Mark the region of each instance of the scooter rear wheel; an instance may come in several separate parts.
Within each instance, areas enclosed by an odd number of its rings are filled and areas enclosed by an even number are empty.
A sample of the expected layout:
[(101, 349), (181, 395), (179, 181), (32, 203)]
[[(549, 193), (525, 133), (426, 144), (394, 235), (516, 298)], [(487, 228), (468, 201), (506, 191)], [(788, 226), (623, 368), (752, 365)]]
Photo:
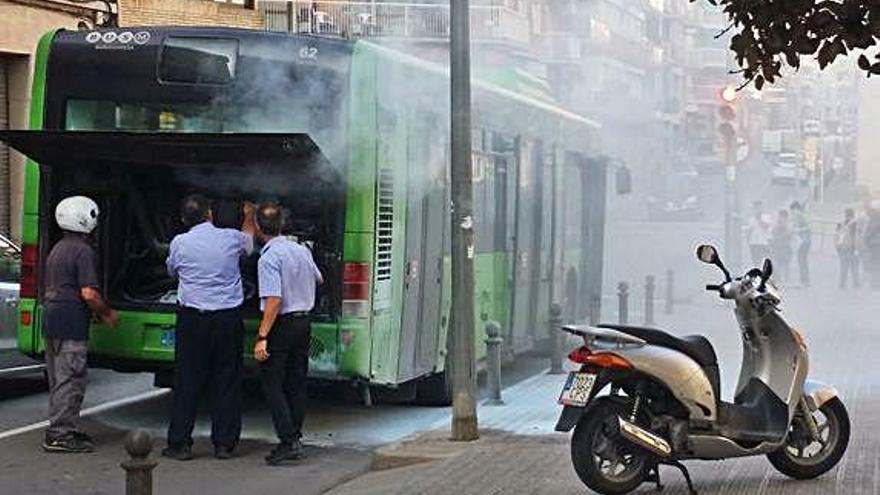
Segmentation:
[(844, 404), (835, 397), (821, 406), (813, 415), (817, 423), (820, 438), (816, 440), (810, 438), (805, 426), (794, 422), (790, 430), (784, 446), (778, 450), (767, 455), (770, 462), (779, 472), (795, 479), (810, 479), (818, 477), (833, 468), (841, 459), (848, 445), (850, 434), (850, 421)]
[(578, 476), (587, 487), (604, 495), (617, 495), (629, 493), (642, 484), (649, 471), (649, 464), (645, 454), (630, 446), (628, 442), (619, 437), (617, 422), (618, 416), (627, 416), (628, 410), (624, 405), (606, 398), (597, 398), (584, 414), (574, 431), (571, 444), (571, 453), (573, 465)]

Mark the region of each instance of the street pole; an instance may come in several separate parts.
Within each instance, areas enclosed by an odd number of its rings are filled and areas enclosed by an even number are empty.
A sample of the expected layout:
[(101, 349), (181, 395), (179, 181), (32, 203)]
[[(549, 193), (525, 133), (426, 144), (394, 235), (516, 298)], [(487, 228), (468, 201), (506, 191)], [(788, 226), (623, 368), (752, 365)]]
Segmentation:
[(725, 256), (730, 267), (741, 267), (740, 250), (742, 241), (740, 232), (737, 190), (737, 173), (734, 152), (735, 137), (730, 137), (726, 140), (725, 181), (725, 210), (724, 214), (725, 246)]
[(451, 361), (453, 405), (451, 430), (453, 441), (470, 441), (479, 438), (476, 408), (476, 379), (474, 313), (474, 284), (473, 261), (475, 251), (472, 209), (471, 116), (469, 0), (450, 0), (451, 138), (451, 197), (452, 201), (451, 226), (452, 301), (451, 316)]

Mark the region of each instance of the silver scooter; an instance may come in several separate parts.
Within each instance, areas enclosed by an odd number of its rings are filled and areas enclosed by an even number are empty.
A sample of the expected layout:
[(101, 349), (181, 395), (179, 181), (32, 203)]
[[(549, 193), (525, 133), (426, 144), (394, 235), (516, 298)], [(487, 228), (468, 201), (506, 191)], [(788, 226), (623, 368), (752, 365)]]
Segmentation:
[(661, 489), (658, 465), (671, 465), (682, 471), (691, 494), (695, 493), (688, 471), (680, 461), (690, 459), (719, 459), (766, 454), (771, 464), (784, 475), (799, 479), (812, 479), (832, 469), (842, 457), (849, 442), (850, 424), (846, 409), (836, 389), (808, 379), (808, 350), (804, 337), (785, 320), (779, 308), (780, 295), (771, 281), (772, 263), (766, 259), (762, 269), (753, 269), (734, 281), (713, 246), (699, 246), (697, 256), (701, 261), (717, 266), (725, 275), (724, 283), (705, 287), (734, 302), (743, 343), (743, 363), (733, 403), (720, 400), (720, 378), (716, 354), (710, 342), (703, 336), (677, 337), (657, 329), (618, 325), (566, 325), (563, 330), (583, 338), (585, 345), (572, 351), (568, 358), (581, 366), (579, 371), (570, 373), (558, 401), (564, 406), (555, 430), (565, 432), (574, 429), (571, 444), (572, 462), (579, 478), (591, 489), (606, 495), (629, 493), (645, 482), (653, 482)]

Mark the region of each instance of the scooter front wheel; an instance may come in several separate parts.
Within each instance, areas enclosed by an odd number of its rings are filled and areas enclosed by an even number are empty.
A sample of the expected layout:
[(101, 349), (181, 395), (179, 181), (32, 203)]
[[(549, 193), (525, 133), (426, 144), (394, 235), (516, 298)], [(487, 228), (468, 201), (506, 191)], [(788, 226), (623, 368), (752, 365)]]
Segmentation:
[(629, 493), (642, 484), (648, 472), (649, 468), (645, 454), (632, 447), (627, 441), (621, 438), (618, 432), (618, 416), (626, 416), (628, 412), (626, 407), (619, 403), (605, 398), (598, 398), (589, 407), (577, 425), (572, 437), (571, 448), (572, 461), (576, 472), (581, 481), (591, 489), (604, 495), (619, 495)]
[(850, 434), (850, 422), (846, 408), (838, 398), (834, 398), (821, 406), (818, 411), (812, 412), (818, 427), (819, 438), (813, 438), (803, 421), (797, 418), (793, 422), (784, 446), (767, 456), (772, 465), (781, 473), (796, 479), (810, 479), (818, 477), (833, 468), (840, 460), (844, 454), (848, 445)]

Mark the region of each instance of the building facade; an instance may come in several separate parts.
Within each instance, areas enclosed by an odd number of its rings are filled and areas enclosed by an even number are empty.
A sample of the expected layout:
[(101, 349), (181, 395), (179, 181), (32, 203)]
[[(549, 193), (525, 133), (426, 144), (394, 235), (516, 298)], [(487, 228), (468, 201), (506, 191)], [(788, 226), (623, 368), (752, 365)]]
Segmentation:
[[(0, 0), (0, 129), (27, 129), (30, 100), (30, 90), (35, 48), (41, 36), (52, 29), (61, 28), (69, 29), (90, 28), (112, 21), (113, 13), (104, 2), (86, 2), (35, 0)], [(0, 233), (11, 234), (16, 240), (20, 235), (21, 202), (23, 195), (23, 183), (24, 157), (0, 143)]]

